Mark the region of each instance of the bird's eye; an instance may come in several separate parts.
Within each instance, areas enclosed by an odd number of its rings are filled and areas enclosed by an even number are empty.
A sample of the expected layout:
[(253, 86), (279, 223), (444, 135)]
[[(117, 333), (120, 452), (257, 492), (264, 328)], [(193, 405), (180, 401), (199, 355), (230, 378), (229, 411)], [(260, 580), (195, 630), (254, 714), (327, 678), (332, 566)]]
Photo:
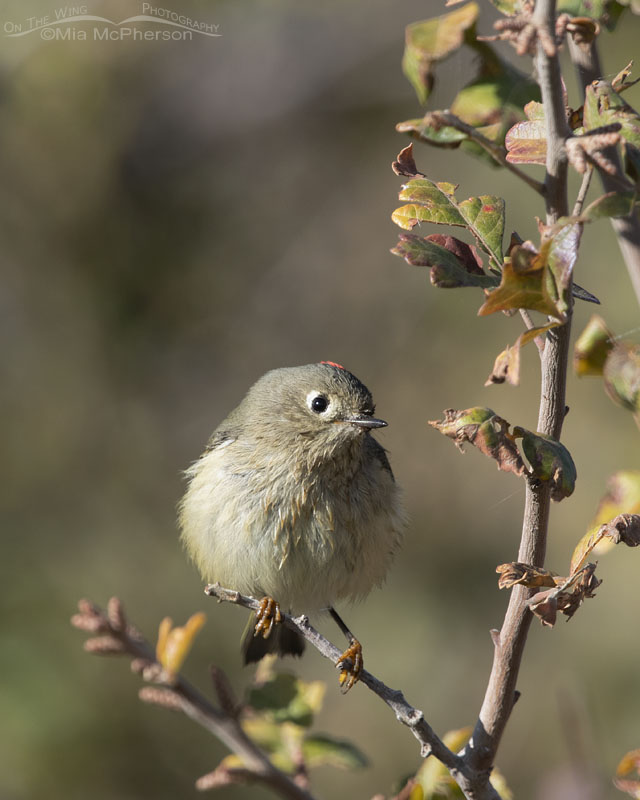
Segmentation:
[(328, 408), (329, 402), (327, 398), (323, 394), (319, 394), (312, 397), (309, 404), (311, 409), (316, 413), (323, 413)]

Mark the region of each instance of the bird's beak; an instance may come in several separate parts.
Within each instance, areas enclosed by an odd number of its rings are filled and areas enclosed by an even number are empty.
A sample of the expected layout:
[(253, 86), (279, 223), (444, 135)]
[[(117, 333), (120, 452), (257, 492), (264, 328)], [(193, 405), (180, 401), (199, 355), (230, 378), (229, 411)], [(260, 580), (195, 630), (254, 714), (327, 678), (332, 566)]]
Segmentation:
[(388, 425), (387, 421), (375, 418), (369, 415), (360, 413), (345, 417), (342, 421), (352, 424), (364, 429), (372, 429), (384, 427)]

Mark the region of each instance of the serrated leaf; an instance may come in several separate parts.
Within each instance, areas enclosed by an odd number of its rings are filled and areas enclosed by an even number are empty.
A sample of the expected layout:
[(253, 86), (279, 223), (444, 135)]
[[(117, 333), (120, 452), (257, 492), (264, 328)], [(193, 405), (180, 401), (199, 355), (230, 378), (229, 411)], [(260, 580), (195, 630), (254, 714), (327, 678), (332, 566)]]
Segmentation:
[(576, 468), (570, 453), (565, 446), (553, 438), (544, 434), (532, 432), (517, 426), (512, 433), (516, 437), (522, 437), (523, 451), (531, 466), (532, 473), (539, 481), (550, 482), (552, 500), (559, 501), (573, 493), (577, 476)]
[(502, 260), (502, 243), (505, 221), (505, 207), (504, 200), (500, 197), (488, 195), (482, 195), (464, 201), (459, 204), (459, 210), (472, 231), (494, 257), (499, 265)]
[(425, 178), (411, 180), (404, 186), (399, 195), (400, 201), (411, 201), (411, 204), (395, 211), (391, 217), (401, 227), (409, 229), (419, 222), (430, 222), (458, 226), (465, 226), (465, 220), (452, 201), (450, 196), (441, 190), (437, 185)]
[(474, 236), (481, 247), (493, 258), (497, 265), (502, 264), (502, 240), (504, 229), (505, 206), (502, 198), (486, 195), (467, 199), (458, 204), (454, 194), (456, 186), (447, 182), (435, 183), (425, 178), (416, 178), (404, 184), (398, 199), (412, 202), (395, 210), (392, 215), (393, 221), (404, 229), (410, 230), (421, 222), (467, 227)]
[(476, 2), (471, 2), (451, 12), (435, 18), (410, 24), (406, 29), (405, 38), (405, 48), (402, 65), (404, 73), (416, 91), (420, 103), (425, 103), (430, 93), (433, 83), (432, 65), (447, 57), (462, 45), (465, 31), (475, 23), (479, 10)]
[(575, 373), (580, 377), (588, 375), (602, 376), (604, 364), (613, 346), (613, 335), (600, 316), (594, 314), (576, 341), (574, 348), (573, 365)]
[(312, 767), (326, 764), (336, 767), (347, 769), (365, 768), (369, 763), (365, 755), (352, 743), (345, 740), (336, 739), (328, 735), (322, 734), (314, 734), (305, 737), (302, 747), (304, 759), (307, 766)]
[(462, 451), (464, 443), (469, 443), (497, 462), (498, 469), (520, 475), (525, 472), (525, 467), (517, 447), (508, 429), (510, 424), (497, 415), (490, 408), (477, 407), (460, 411), (445, 409), (443, 421), (429, 421), (430, 425), (454, 441), (457, 447)]

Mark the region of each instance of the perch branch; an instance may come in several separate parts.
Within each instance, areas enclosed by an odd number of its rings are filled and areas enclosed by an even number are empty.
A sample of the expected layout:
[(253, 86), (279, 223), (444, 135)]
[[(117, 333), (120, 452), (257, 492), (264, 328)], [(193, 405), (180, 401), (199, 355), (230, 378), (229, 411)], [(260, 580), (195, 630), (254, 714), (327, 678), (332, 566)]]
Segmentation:
[[(465, 796), (474, 800), (500, 800), (499, 795), (488, 781), (489, 773), (485, 771), (477, 772), (458, 755), (454, 754), (441, 740), (426, 721), (422, 711), (410, 705), (400, 690), (392, 689), (365, 669), (360, 674), (359, 682), (365, 685), (391, 708), (399, 722), (407, 726), (421, 745), (421, 754), (424, 758), (432, 754), (449, 769), (452, 775), (465, 792)], [(337, 665), (342, 654), (341, 650), (332, 644), (310, 624), (308, 618), (304, 615), (295, 617), (282, 612), (282, 623), (297, 632), (326, 658)], [(218, 584), (211, 584), (205, 587), (205, 593), (221, 602), (231, 602), (253, 611), (259, 610), (260, 602), (256, 599), (223, 587)]]
[[(459, 769), (461, 765), (459, 758), (446, 747), (425, 720), (422, 712), (409, 704), (401, 692), (390, 688), (364, 668), (360, 675), (359, 682), (364, 684), (382, 699), (394, 712), (398, 720), (409, 728), (420, 743), (423, 756), (434, 755), (451, 769)], [(282, 612), (283, 624), (300, 633), (305, 640), (319, 651), (324, 657), (337, 664), (342, 654), (341, 650), (335, 646), (313, 627), (306, 616), (293, 616)], [(221, 602), (231, 602), (253, 611), (259, 610), (260, 603), (257, 599), (223, 587), (216, 583), (205, 586), (205, 594), (216, 598)]]

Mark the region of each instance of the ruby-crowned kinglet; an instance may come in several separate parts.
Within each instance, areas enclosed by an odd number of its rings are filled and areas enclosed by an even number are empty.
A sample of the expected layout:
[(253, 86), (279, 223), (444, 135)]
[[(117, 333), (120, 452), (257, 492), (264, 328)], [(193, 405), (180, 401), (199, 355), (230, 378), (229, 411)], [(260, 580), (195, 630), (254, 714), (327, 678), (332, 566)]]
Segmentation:
[[(362, 666), (360, 647), (332, 607), (337, 600), (362, 598), (383, 580), (401, 540), (405, 519), (399, 492), (383, 447), (371, 436), (371, 431), (388, 423), (375, 418), (371, 392), (352, 374), (332, 361), (270, 371), (252, 386), (243, 400), (215, 430), (203, 455), (186, 472), (190, 483), (178, 509), (182, 539), (205, 579), (251, 595), (271, 599), (286, 609), (302, 613), (329, 610), (352, 643), (342, 658), (350, 659), (356, 674)], [(260, 660), (267, 652), (301, 655), (305, 645), (300, 635), (282, 625), (264, 624), (274, 604), (265, 599), (257, 625), (250, 625), (243, 643), (245, 663)], [(342, 674), (341, 681), (348, 689), (358, 676)]]

